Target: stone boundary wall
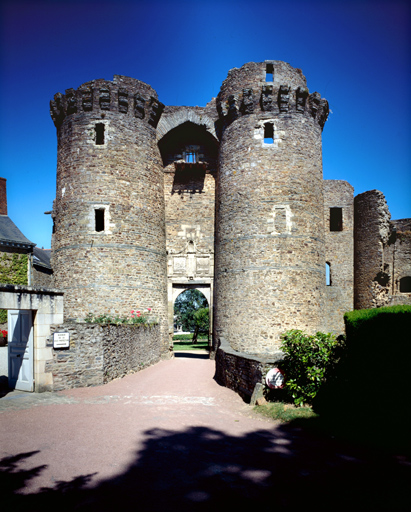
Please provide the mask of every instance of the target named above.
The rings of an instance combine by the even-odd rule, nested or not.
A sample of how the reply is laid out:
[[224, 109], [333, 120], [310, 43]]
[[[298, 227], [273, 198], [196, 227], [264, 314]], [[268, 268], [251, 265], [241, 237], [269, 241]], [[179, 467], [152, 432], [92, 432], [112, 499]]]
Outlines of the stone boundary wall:
[[70, 332], [70, 349], [52, 349], [52, 359], [46, 363], [47, 370], [53, 374], [53, 391], [73, 388], [100, 385], [138, 371], [160, 361], [161, 357], [161, 334], [159, 325], [149, 327], [138, 325], [108, 325], [77, 323], [63, 323], [63, 324], [51, 326], [51, 332]]
[[284, 354], [280, 351], [272, 353], [270, 357], [260, 357], [255, 355], [251, 355], [233, 350], [224, 338], [220, 337], [219, 344], [215, 357], [216, 363], [216, 369], [215, 378], [218, 383], [238, 393], [245, 401], [249, 401], [257, 383], [265, 384], [265, 376], [271, 368], [277, 367], [279, 362], [283, 360]]

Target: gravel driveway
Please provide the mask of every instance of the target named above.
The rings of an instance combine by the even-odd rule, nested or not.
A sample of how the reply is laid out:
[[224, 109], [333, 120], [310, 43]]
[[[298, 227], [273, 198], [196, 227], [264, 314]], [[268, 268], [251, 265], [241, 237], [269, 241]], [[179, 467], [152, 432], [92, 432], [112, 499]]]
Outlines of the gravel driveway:
[[45, 394], [9, 393], [0, 399], [1, 451], [1, 502], [5, 510], [43, 511], [47, 509], [85, 511], [113, 511], [121, 507], [138, 511], [195, 511], [257, 509], [262, 506], [278, 510], [299, 510], [313, 507], [317, 510], [400, 510], [408, 500], [411, 464], [402, 454], [386, 454], [344, 444], [331, 439], [310, 434], [300, 429], [259, 418], [235, 393], [214, 382], [214, 361], [182, 354], [175, 359], [159, 363], [138, 373], [102, 386]]

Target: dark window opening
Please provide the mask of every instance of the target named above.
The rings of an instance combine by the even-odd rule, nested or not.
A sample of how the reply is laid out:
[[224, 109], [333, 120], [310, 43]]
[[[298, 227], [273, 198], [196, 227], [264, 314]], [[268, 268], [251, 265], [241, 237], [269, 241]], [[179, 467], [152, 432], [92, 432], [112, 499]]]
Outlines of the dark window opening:
[[96, 138], [95, 136], [96, 145], [104, 145], [105, 141], [104, 134], [105, 129], [105, 125], [103, 123], [99, 123], [95, 125], [95, 130]]
[[330, 231], [343, 231], [343, 227], [342, 208], [334, 207], [330, 209]]
[[411, 276], [407, 276], [400, 279], [400, 292], [403, 293], [411, 293]]
[[188, 163], [196, 163], [197, 161], [197, 157], [196, 152], [191, 151], [185, 153], [185, 162]]
[[274, 140], [274, 125], [271, 123], [266, 123], [264, 126], [264, 143], [267, 144], [273, 144]]
[[105, 210], [103, 209], [96, 209], [95, 212], [95, 230], [96, 232], [100, 232], [104, 231], [105, 227]]
[[331, 278], [331, 266], [329, 262], [326, 262], [326, 284], [327, 286], [331, 286], [332, 283]]
[[266, 82], [272, 82], [273, 80], [274, 71], [274, 67], [273, 64], [267, 64], [266, 67]]

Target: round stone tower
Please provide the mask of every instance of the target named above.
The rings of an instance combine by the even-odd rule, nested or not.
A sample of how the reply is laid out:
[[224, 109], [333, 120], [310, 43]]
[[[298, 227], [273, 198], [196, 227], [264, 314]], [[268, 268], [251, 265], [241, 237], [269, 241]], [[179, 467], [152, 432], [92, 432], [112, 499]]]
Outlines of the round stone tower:
[[69, 89], [64, 95], [57, 93], [51, 103], [51, 115], [57, 129], [58, 143], [57, 188], [53, 211], [54, 227], [52, 242], [52, 261], [56, 286], [65, 292], [65, 318], [83, 318], [90, 312], [96, 314], [129, 315], [131, 310], [150, 308], [167, 329], [167, 288], [163, 179], [161, 158], [156, 141], [156, 127], [164, 105], [158, 101], [156, 92], [148, 85], [135, 79], [115, 75], [113, 81], [96, 80], [83, 84], [77, 90]]
[[309, 94], [304, 76], [300, 70], [280, 61], [266, 61], [262, 63], [250, 63], [230, 71], [217, 98], [221, 139], [216, 207], [215, 314], [214, 332], [217, 338], [223, 336], [233, 349], [253, 354], [269, 354], [279, 347], [280, 335], [288, 329], [298, 328], [312, 333], [322, 328], [322, 312], [325, 272], [323, 209], [322, 152], [321, 133], [328, 114], [328, 103], [317, 93]]

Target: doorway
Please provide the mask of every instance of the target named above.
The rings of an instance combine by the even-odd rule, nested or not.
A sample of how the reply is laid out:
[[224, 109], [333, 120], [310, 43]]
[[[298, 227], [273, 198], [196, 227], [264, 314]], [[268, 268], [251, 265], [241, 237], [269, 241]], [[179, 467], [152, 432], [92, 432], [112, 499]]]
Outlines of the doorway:
[[33, 314], [31, 310], [8, 310], [8, 380], [9, 388], [19, 390], [32, 392], [34, 388], [33, 369], [34, 364], [33, 335]]

